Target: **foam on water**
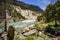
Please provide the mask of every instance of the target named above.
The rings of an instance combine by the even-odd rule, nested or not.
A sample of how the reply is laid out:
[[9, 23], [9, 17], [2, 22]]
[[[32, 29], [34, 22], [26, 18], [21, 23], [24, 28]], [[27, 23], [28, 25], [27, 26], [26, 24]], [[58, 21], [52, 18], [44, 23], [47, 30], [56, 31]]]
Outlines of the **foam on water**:
[[[13, 26], [16, 30], [21, 30], [25, 28], [26, 27], [27, 27], [32, 24], [35, 24], [35, 20], [23, 20], [25, 21], [20, 21], [11, 23], [7, 23], [7, 28], [8, 30], [9, 26]], [[1, 29], [0, 27], [0, 33], [3, 32], [4, 29], [3, 28]], [[5, 24], [0, 24], [0, 26], [3, 26]]]
[[20, 30], [26, 27], [27, 27], [32, 24], [35, 24], [35, 20], [26, 20], [17, 22], [9, 23], [7, 25], [8, 29], [7, 27], [8, 30], [9, 26], [13, 25], [13, 26], [16, 30]]

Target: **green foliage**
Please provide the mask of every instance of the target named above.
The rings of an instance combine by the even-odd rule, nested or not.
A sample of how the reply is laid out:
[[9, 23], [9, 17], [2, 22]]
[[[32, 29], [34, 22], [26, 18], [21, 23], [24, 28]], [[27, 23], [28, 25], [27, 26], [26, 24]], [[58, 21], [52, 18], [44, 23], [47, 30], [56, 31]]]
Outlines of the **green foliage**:
[[[52, 34], [56, 34], [59, 26], [57, 22], [60, 22], [60, 15], [59, 17], [60, 13], [60, 1], [58, 1], [54, 4], [52, 4], [48, 5], [45, 11], [44, 17], [46, 18], [46, 22], [53, 22], [54, 20], [54, 23], [51, 23], [52, 25], [49, 24], [46, 28], [46, 31]], [[53, 26], [53, 24], [54, 24], [54, 25]]]
[[29, 36], [24, 40], [34, 40], [34, 36]]
[[0, 16], [2, 13], [0, 9], [0, 11]]
[[29, 36], [23, 39], [21, 39], [18, 37], [14, 38], [14, 40], [34, 40], [34, 36]]
[[45, 15], [46, 19], [47, 22], [52, 21], [53, 18], [54, 20], [56, 12], [54, 6], [55, 5], [48, 5], [45, 11], [44, 17]]
[[[11, 1], [13, 0], [8, 0], [9, 3], [7, 4], [7, 9], [9, 13], [9, 15], [15, 18], [23, 19], [27, 19], [25, 17], [20, 14], [22, 13], [17, 12], [15, 8], [14, 10], [14, 8], [10, 6], [12, 4], [16, 6], [20, 6], [19, 2], [12, 2], [17, 0], [15, 0]], [[9, 1], [10, 1], [11, 2], [9, 2]]]
[[45, 34], [41, 34], [40, 36], [43, 40], [47, 37], [46, 36]]
[[39, 27], [37, 23], [35, 26], [37, 30], [41, 30], [41, 29], [40, 25]]
[[37, 18], [37, 22], [38, 21], [42, 20], [42, 16], [38, 16]]
[[[20, 9], [25, 9], [35, 11], [43, 12], [43, 10], [38, 7], [38, 6], [26, 4], [23, 2], [15, 0], [8, 0], [7, 3], [17, 6], [20, 6], [22, 8]], [[33, 8], [33, 9], [32, 10], [32, 8]]]
[[16, 37], [16, 38], [13, 39], [16, 40], [22, 40], [18, 38], [20, 37]]
[[54, 34], [56, 30], [55, 31], [55, 27], [52, 25], [53, 26], [49, 25], [45, 28], [47, 29], [44, 31], [49, 33]]
[[46, 32], [50, 33], [54, 35], [59, 35], [58, 31], [60, 31], [60, 25], [59, 25], [55, 23], [54, 25], [48, 25], [46, 28], [45, 32]]
[[15, 9], [14, 11], [11, 15], [14, 17], [21, 19], [22, 18], [23, 19], [27, 19], [20, 14], [22, 13], [18, 13]]
[[39, 22], [41, 23], [36, 23], [34, 27], [39, 31], [40, 30], [45, 31], [43, 30], [45, 29], [47, 25], [48, 24], [44, 23]]
[[32, 13], [32, 15], [35, 15], [35, 13]]
[[59, 21], [60, 19], [60, 15], [59, 17], [60, 13], [60, 1], [58, 2], [57, 2], [54, 4], [52, 4], [48, 5], [45, 11], [45, 14], [44, 15], [46, 19], [46, 22], [55, 21], [53, 20]]

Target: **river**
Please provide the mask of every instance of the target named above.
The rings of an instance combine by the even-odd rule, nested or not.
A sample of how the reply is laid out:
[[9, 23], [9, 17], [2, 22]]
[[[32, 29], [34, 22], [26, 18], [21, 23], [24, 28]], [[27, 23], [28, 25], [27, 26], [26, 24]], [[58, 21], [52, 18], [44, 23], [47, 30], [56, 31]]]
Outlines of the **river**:
[[36, 21], [34, 20], [23, 20], [25, 21], [20, 21], [11, 23], [7, 23], [7, 28], [8, 30], [9, 26], [13, 25], [13, 27], [17, 30], [21, 30], [26, 27], [27, 27], [32, 24], [35, 24]]
[[[7, 23], [7, 28], [8, 30], [9, 26], [13, 26], [15, 29], [16, 30], [21, 30], [26, 27], [27, 27], [32, 24], [35, 24], [36, 21], [34, 20], [25, 20], [23, 21], [13, 22], [11, 23]], [[0, 32], [2, 32], [4, 28], [0, 28]], [[3, 25], [2, 23], [1, 26]]]

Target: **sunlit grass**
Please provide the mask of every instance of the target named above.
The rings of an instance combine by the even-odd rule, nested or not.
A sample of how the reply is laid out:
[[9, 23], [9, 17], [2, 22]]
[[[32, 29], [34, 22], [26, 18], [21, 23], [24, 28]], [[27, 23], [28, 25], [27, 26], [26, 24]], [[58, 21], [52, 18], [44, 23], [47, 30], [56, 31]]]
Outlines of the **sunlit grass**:
[[43, 34], [41, 34], [40, 37], [41, 38], [46, 39], [44, 38], [49, 37], [47, 35]]
[[[55, 21], [50, 22], [47, 24], [51, 25], [54, 25], [55, 23]], [[57, 24], [60, 24], [58, 21], [57, 20]]]
[[19, 39], [21, 38], [17, 37], [13, 40], [34, 40], [34, 36], [29, 36], [23, 39]]
[[34, 40], [34, 36], [29, 36], [24, 40]]

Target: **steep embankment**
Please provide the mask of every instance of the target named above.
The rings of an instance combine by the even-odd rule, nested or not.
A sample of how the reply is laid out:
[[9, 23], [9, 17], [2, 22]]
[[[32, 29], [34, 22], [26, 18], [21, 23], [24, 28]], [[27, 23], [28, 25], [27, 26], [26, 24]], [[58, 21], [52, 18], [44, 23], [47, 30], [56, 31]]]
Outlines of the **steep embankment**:
[[21, 20], [32, 19], [36, 19], [38, 17], [36, 16], [42, 15], [40, 14], [44, 11], [37, 6], [28, 4], [27, 4], [23, 2], [15, 0], [7, 0], [6, 5], [6, 17], [9, 22], [10, 20], [14, 21], [12, 20], [16, 21]]

